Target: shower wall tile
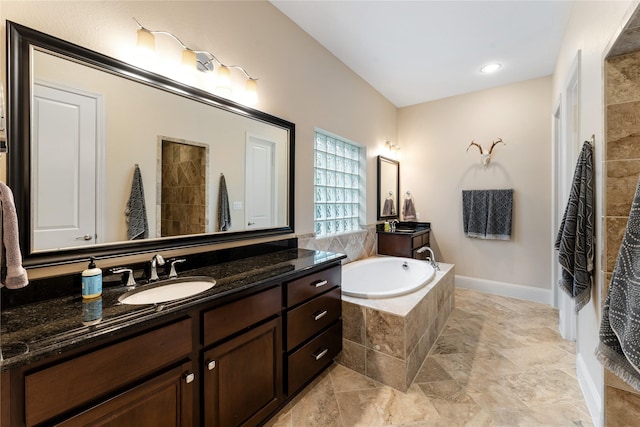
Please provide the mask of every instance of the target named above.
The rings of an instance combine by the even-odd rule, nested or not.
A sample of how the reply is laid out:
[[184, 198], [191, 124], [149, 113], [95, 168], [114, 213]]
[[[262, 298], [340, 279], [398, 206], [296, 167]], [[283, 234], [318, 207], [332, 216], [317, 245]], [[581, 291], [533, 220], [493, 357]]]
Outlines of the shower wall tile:
[[635, 52], [630, 54], [620, 56], [609, 59], [605, 67], [606, 78], [607, 104], [612, 104], [640, 100], [640, 52]]
[[613, 272], [618, 253], [622, 242], [628, 218], [626, 217], [606, 217], [606, 263], [605, 272]]
[[[640, 50], [632, 53], [608, 59], [605, 64], [606, 85], [605, 89], [606, 119], [606, 142], [605, 203], [604, 239], [605, 243], [603, 288], [601, 304], [603, 304], [608, 294], [608, 289], [618, 253], [624, 234], [631, 205], [640, 173]], [[635, 425], [640, 417], [640, 394], [605, 368], [605, 394], [604, 403], [605, 425], [609, 427], [621, 427]], [[624, 30], [628, 40], [637, 40], [637, 28], [632, 31]], [[640, 14], [636, 14], [635, 25], [640, 21]]]
[[637, 185], [640, 174], [640, 160], [618, 160], [616, 161], [606, 161], [606, 216], [628, 216]]
[[607, 142], [606, 149], [607, 160], [634, 159], [640, 158], [640, 101], [609, 105], [607, 108], [607, 121], [608, 123], [606, 139]]

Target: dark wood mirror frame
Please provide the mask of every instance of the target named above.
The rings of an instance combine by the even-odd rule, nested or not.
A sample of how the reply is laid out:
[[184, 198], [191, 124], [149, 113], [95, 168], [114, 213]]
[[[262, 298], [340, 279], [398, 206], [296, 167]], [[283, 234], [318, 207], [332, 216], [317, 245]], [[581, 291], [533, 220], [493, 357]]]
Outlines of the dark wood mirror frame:
[[[39, 267], [83, 261], [93, 256], [99, 259], [171, 249], [191, 247], [289, 234], [294, 232], [294, 202], [295, 124], [279, 118], [142, 69], [96, 52], [7, 20], [7, 143], [9, 147], [7, 158], [7, 181], [13, 192], [19, 224], [20, 243], [23, 253], [23, 264], [27, 267]], [[44, 252], [32, 252], [31, 213], [31, 173], [30, 169], [31, 153], [31, 91], [30, 78], [31, 68], [30, 51], [32, 45], [89, 65], [104, 71], [162, 90], [177, 94], [201, 103], [286, 129], [289, 135], [288, 154], [288, 176], [287, 225], [265, 229], [215, 234], [206, 234], [132, 241]]]
[[[377, 220], [399, 219], [399, 207], [400, 169], [399, 161], [387, 158], [382, 156], [378, 156], [377, 161]], [[385, 204], [390, 196], [393, 204], [394, 212], [390, 214], [385, 214]], [[390, 173], [384, 170], [385, 166], [396, 169]]]

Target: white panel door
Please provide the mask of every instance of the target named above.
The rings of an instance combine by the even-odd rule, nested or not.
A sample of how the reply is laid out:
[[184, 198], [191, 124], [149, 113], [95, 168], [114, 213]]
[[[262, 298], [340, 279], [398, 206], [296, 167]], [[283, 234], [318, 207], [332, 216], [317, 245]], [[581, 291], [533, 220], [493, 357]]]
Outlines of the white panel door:
[[96, 235], [96, 167], [98, 99], [94, 97], [64, 89], [34, 83], [34, 93], [32, 131], [32, 172], [33, 232], [34, 250], [44, 250], [94, 244]]
[[275, 164], [275, 143], [254, 135], [248, 134], [246, 148], [246, 223], [247, 229], [273, 227], [276, 216], [276, 206], [274, 202], [277, 198], [276, 189]]

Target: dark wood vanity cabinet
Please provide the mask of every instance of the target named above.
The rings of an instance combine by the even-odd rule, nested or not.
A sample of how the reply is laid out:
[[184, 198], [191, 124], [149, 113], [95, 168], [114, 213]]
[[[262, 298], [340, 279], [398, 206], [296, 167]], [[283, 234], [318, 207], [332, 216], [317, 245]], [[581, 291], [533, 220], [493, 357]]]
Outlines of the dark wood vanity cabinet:
[[420, 259], [424, 259], [429, 255], [428, 252], [418, 253], [417, 250], [424, 246], [430, 246], [430, 229], [418, 231], [412, 233], [402, 232], [377, 232], [378, 242], [378, 254]]
[[338, 265], [303, 277], [293, 281], [285, 283], [287, 336], [285, 345], [287, 366], [287, 391], [289, 395], [296, 393], [303, 386], [331, 363], [333, 359], [342, 350], [341, 289], [341, 267]]
[[224, 427], [259, 425], [279, 409], [313, 378], [329, 365], [342, 348], [340, 263], [287, 281], [262, 286], [260, 290], [221, 304], [193, 308], [183, 313], [157, 319], [152, 323], [127, 329], [126, 333], [30, 364], [2, 372], [0, 424], [10, 426], [201, 426]]
[[[26, 426], [47, 425], [65, 426], [108, 425], [128, 426], [141, 425], [141, 419], [162, 420], [152, 425], [172, 426], [192, 425], [193, 420], [193, 404], [195, 371], [189, 358], [192, 346], [191, 337], [192, 326], [191, 319], [187, 318], [128, 339], [43, 368], [27, 372], [24, 376], [24, 422]], [[11, 425], [22, 425], [14, 417]], [[74, 414], [65, 417], [65, 413]]]
[[276, 409], [283, 402], [282, 371], [282, 351], [281, 286], [273, 288], [205, 313], [203, 319], [203, 333], [205, 344], [209, 348], [203, 352], [203, 397], [204, 425], [214, 427], [241, 426], [255, 426]]

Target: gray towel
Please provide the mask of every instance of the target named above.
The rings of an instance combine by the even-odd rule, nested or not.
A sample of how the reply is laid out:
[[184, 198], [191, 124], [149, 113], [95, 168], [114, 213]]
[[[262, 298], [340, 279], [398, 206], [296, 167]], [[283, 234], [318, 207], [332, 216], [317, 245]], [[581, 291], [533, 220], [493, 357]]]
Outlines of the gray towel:
[[396, 215], [395, 204], [393, 199], [391, 198], [387, 198], [384, 203], [382, 215], [385, 216], [394, 216]]
[[136, 163], [133, 177], [131, 190], [129, 199], [125, 210], [126, 220], [128, 224], [127, 235], [129, 240], [143, 239], [148, 237], [148, 225], [144, 194], [143, 183], [139, 166]]
[[640, 245], [640, 186], [639, 180], [622, 244], [619, 251], [602, 314], [599, 336], [600, 342], [596, 350], [596, 358], [607, 368], [640, 392]]
[[463, 228], [465, 236], [473, 238], [500, 240], [510, 240], [512, 231], [513, 195], [513, 189], [502, 189], [498, 190], [462, 190], [463, 206]]
[[404, 199], [403, 208], [402, 213], [403, 211], [403, 217], [405, 221], [411, 221], [416, 220], [416, 213], [415, 208], [412, 197], [408, 197]]
[[218, 200], [218, 231], [229, 231], [231, 227], [231, 215], [229, 205], [228, 195], [225, 177], [221, 173], [219, 185]]
[[585, 142], [579, 156], [568, 201], [556, 240], [555, 247], [559, 252], [559, 262], [562, 268], [559, 287], [575, 301], [575, 307], [576, 313], [589, 302], [591, 295], [591, 286], [594, 267], [595, 241], [593, 175], [593, 161], [592, 148], [590, 142]]
[[4, 183], [0, 181], [0, 200], [2, 207], [1, 211], [2, 217], [2, 266], [7, 268], [3, 268], [1, 285], [5, 286], [10, 289], [15, 289], [27, 286], [29, 282], [26, 270], [22, 267], [22, 256], [19, 243], [18, 221], [12, 192], [10, 188]]

